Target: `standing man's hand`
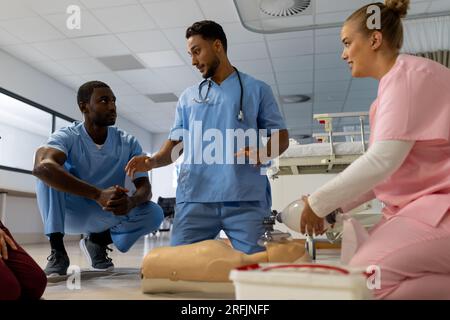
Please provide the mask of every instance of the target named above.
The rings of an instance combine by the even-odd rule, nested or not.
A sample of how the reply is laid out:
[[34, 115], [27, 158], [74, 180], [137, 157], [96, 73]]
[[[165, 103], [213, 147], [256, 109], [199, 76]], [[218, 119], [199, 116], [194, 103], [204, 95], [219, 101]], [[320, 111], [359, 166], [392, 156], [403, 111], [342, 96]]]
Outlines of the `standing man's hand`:
[[0, 261], [3, 260], [7, 260], [8, 258], [8, 246], [12, 248], [10, 249], [17, 250], [17, 247], [15, 243], [12, 238], [7, 235], [8, 234], [1, 229], [0, 230]]
[[135, 172], [144, 172], [152, 170], [155, 166], [154, 159], [150, 157], [141, 155], [142, 156], [136, 156], [131, 159], [128, 163], [125, 168], [126, 173], [129, 177], [133, 178]]
[[305, 204], [303, 211], [301, 215], [300, 224], [301, 233], [303, 234], [307, 233], [310, 236], [316, 235], [320, 235], [324, 233], [324, 219], [317, 216], [310, 206], [308, 201], [308, 197], [304, 196], [302, 198]]
[[267, 163], [269, 159], [267, 157], [267, 151], [266, 149], [262, 149], [258, 150], [256, 148], [246, 147], [237, 152], [235, 155], [237, 158], [243, 157], [250, 162], [248, 163], [258, 166], [260, 166]]

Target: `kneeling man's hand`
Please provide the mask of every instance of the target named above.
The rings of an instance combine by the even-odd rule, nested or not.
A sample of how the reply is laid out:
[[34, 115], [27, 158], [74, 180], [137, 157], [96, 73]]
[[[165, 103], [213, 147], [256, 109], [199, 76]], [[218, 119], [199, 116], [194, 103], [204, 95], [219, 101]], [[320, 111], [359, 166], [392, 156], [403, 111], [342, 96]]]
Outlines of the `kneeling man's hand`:
[[127, 195], [128, 190], [117, 185], [101, 191], [100, 196], [97, 201], [104, 211], [110, 211], [116, 215], [125, 215], [129, 213], [136, 205], [132, 198]]

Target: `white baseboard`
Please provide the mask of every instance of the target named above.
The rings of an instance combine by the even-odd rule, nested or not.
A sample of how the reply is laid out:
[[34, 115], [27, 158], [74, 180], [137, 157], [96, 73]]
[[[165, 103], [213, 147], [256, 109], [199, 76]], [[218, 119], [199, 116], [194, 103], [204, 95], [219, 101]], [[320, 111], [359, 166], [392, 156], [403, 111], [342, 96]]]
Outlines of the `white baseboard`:
[[[22, 245], [46, 243], [48, 243], [48, 239], [44, 234], [40, 233], [14, 233], [13, 236], [16, 242]], [[76, 241], [81, 239], [81, 235], [65, 235], [64, 237], [64, 241]]]

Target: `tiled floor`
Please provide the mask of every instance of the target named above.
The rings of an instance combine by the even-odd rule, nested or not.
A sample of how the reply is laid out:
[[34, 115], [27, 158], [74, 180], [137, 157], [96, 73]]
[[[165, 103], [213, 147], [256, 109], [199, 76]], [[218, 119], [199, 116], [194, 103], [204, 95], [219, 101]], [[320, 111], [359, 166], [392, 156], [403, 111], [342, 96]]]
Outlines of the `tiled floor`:
[[[169, 245], [169, 233], [162, 233], [157, 236], [148, 236], [144, 237], [137, 242], [128, 253], [124, 254], [114, 250], [110, 255], [116, 267], [114, 273], [105, 273], [83, 272], [83, 270], [87, 270], [88, 265], [81, 251], [77, 242], [66, 243], [66, 249], [70, 258], [71, 266], [81, 269], [81, 278], [78, 283], [73, 276], [69, 279], [63, 278], [50, 280], [43, 297], [45, 299], [51, 300], [82, 299], [122, 299], [126, 300], [130, 299], [134, 300], [161, 299], [233, 299], [235, 295], [225, 294], [213, 294], [197, 293], [159, 294], [155, 295], [145, 294], [141, 292], [141, 282], [139, 269], [143, 258], [152, 248]], [[37, 245], [28, 245], [24, 246], [27, 251], [38, 263], [44, 269], [50, 249], [48, 244], [39, 244]], [[334, 250], [325, 250], [318, 252], [318, 262], [329, 263], [336, 263], [338, 259], [338, 253]]]

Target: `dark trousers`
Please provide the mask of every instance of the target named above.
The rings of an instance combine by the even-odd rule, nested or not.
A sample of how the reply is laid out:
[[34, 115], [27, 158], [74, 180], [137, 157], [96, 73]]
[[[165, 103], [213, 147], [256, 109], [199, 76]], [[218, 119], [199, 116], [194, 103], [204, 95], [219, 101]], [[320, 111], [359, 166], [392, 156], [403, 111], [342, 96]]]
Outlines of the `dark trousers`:
[[[17, 250], [14, 250], [8, 246], [8, 260], [0, 259], [0, 300], [15, 300], [19, 299], [32, 300], [40, 299], [47, 285], [47, 279], [43, 271], [31, 257], [16, 242]], [[0, 222], [0, 228], [10, 237], [12, 237], [8, 229]]]

